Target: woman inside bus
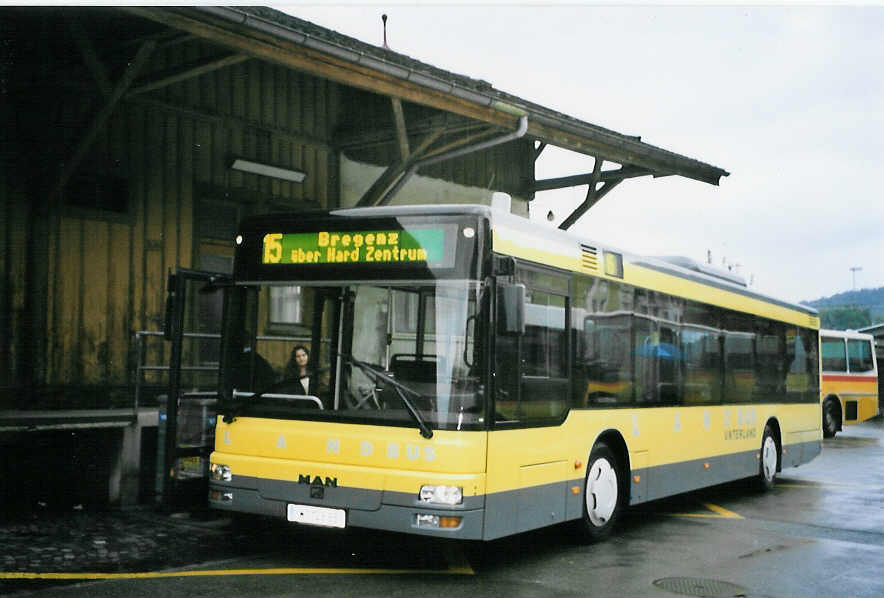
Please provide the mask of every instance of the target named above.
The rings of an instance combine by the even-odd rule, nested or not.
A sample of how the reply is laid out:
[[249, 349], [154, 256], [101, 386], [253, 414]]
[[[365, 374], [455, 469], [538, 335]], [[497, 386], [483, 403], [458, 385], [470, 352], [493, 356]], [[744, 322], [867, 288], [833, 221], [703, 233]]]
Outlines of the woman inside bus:
[[285, 370], [284, 379], [289, 380], [297, 380], [301, 388], [297, 390], [297, 394], [311, 395], [315, 395], [315, 391], [312, 387], [315, 385], [311, 380], [308, 370], [309, 357], [310, 357], [309, 351], [304, 345], [296, 345], [293, 349], [289, 360]]

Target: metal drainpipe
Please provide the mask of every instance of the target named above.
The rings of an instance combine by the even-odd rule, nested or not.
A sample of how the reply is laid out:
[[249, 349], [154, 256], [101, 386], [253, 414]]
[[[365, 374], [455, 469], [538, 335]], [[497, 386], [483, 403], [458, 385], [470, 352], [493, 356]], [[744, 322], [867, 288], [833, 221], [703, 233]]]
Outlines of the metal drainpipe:
[[519, 124], [516, 130], [498, 137], [468, 146], [449, 151], [439, 155], [419, 160], [406, 171], [400, 178], [378, 201], [376, 205], [386, 205], [420, 167], [433, 164], [492, 147], [523, 137], [527, 131], [528, 125], [528, 116], [522, 115], [519, 119]]

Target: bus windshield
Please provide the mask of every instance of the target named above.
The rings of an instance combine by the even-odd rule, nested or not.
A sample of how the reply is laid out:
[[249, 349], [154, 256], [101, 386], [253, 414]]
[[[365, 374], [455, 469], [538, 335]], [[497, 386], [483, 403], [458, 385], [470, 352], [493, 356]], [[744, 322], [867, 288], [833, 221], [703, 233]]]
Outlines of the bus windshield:
[[[248, 286], [242, 290], [247, 296], [242, 309], [256, 320], [248, 329], [262, 330], [261, 319], [279, 328], [287, 315], [291, 329], [305, 333], [302, 337], [246, 334], [243, 341], [248, 350], [235, 354], [227, 361], [238, 372], [231, 372], [227, 419], [240, 416], [333, 421], [387, 425], [413, 425], [424, 432], [435, 429], [477, 429], [484, 426], [485, 411], [479, 347], [487, 318], [481, 315], [481, 284], [463, 281], [430, 281], [426, 283], [364, 284], [318, 288], [273, 286]], [[233, 309], [228, 317], [237, 318]]]

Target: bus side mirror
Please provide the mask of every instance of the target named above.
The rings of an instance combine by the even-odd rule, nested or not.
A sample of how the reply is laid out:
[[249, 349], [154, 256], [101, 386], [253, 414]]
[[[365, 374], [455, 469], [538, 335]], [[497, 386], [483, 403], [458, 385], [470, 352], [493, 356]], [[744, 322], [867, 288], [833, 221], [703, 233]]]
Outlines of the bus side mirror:
[[525, 306], [526, 288], [524, 284], [509, 284], [498, 287], [499, 295], [497, 315], [499, 333], [509, 335], [520, 335], [525, 333]]

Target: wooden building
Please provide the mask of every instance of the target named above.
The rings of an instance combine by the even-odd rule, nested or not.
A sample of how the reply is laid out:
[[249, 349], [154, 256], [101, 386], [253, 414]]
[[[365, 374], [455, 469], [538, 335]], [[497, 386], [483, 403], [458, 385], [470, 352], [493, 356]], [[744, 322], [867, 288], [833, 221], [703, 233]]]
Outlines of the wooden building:
[[[489, 202], [494, 191], [510, 194], [514, 210], [525, 215], [536, 190], [586, 184], [586, 201], [564, 224], [568, 226], [621, 181], [640, 176], [683, 176], [716, 185], [726, 171], [567, 116], [496, 89], [490, 83], [454, 74], [378, 46], [367, 44], [274, 10], [259, 7], [91, 8], [0, 8], [0, 114], [2, 134], [0, 180], [0, 410], [9, 422], [19, 413], [40, 409], [105, 409], [131, 406], [137, 367], [136, 332], [162, 328], [167, 275], [178, 268], [223, 271], [229, 267], [238, 219], [252, 213], [397, 202]], [[595, 158], [593, 171], [537, 182], [533, 162], [548, 143]], [[232, 168], [237, 158], [279, 170], [257, 174]], [[149, 359], [160, 364], [167, 357], [162, 343], [154, 343]]]

